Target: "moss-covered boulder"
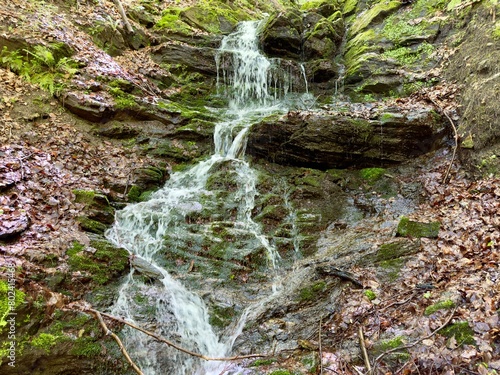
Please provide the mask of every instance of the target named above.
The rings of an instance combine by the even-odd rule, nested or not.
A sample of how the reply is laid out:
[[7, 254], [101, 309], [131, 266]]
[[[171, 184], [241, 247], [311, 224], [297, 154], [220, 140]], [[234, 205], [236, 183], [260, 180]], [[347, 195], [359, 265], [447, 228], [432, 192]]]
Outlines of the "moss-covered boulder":
[[397, 233], [399, 236], [421, 238], [421, 237], [434, 238], [438, 237], [439, 230], [441, 225], [440, 222], [422, 223], [413, 221], [406, 217], [402, 217], [398, 225], [397, 229]]
[[[336, 14], [338, 18], [332, 20], [322, 17], [309, 29], [305, 33], [303, 44], [303, 54], [306, 59], [332, 59], [337, 51], [337, 46], [342, 39], [343, 31], [343, 24], [340, 12]], [[332, 22], [332, 21], [337, 21], [337, 30]]]
[[356, 118], [350, 115], [317, 111], [313, 113], [303, 113], [291, 112], [277, 120], [264, 120], [252, 127], [248, 142], [247, 153], [277, 163], [323, 169], [356, 166], [391, 165], [427, 153], [442, 144], [446, 131], [445, 122], [429, 107], [407, 112], [401, 112], [400, 115], [388, 116], [388, 110], [381, 106], [379, 115], [374, 119]]
[[268, 56], [272, 57], [300, 59], [302, 54], [302, 36], [304, 28], [301, 12], [296, 9], [291, 8], [283, 12], [279, 12], [272, 15], [267, 21], [263, 28], [260, 38], [261, 45], [263, 50]]

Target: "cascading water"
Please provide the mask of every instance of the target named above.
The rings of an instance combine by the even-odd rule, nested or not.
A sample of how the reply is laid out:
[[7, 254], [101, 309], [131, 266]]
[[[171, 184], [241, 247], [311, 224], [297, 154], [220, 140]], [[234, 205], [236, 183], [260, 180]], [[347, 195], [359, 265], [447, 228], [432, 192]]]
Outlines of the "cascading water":
[[[236, 32], [224, 38], [217, 55], [218, 81], [227, 85], [231, 108], [226, 113], [227, 120], [216, 125], [214, 134], [215, 152], [210, 158], [183, 172], [174, 173], [164, 187], [153, 194], [148, 201], [128, 206], [117, 214], [115, 224], [107, 233], [107, 238], [118, 246], [126, 248], [131, 254], [132, 264], [147, 264], [152, 281], [131, 270], [119, 292], [119, 297], [110, 312], [169, 339], [187, 349], [211, 357], [222, 357], [227, 355], [236, 336], [242, 329], [246, 312], [241, 319], [237, 329], [225, 342], [218, 337], [210, 325], [208, 311], [202, 299], [194, 292], [190, 291], [164, 269], [162, 257], [167, 252], [175, 252], [182, 242], [182, 236], [187, 235], [187, 217], [201, 211], [213, 195], [206, 186], [213, 172], [222, 165], [228, 165], [233, 169], [237, 183], [233, 229], [246, 235], [245, 246], [258, 246], [266, 251], [269, 269], [277, 269], [279, 261], [279, 255], [257, 223], [252, 220], [252, 212], [256, 190], [257, 173], [243, 159], [246, 143], [246, 134], [252, 122], [271, 112], [285, 109], [272, 98], [281, 97], [291, 90], [291, 77], [281, 79], [287, 75], [277, 65], [259, 53], [257, 41], [258, 22], [242, 22]], [[133, 329], [125, 329], [124, 334], [124, 345], [145, 375], [220, 374], [223, 364], [212, 362], [201, 362], [197, 359], [168, 347]], [[167, 249], [164, 241], [167, 237], [171, 240]], [[272, 82], [274, 93], [269, 93]]]

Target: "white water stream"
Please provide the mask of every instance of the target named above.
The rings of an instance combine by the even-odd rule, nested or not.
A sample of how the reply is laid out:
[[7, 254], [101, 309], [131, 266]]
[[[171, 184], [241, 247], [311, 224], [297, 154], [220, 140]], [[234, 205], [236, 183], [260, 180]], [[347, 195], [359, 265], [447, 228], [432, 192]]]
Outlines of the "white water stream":
[[[164, 187], [153, 194], [148, 201], [128, 206], [117, 214], [115, 224], [106, 234], [111, 242], [128, 250], [132, 256], [148, 263], [160, 279], [153, 282], [147, 281], [132, 270], [121, 287], [117, 301], [111, 309], [111, 313], [159, 334], [187, 349], [212, 357], [221, 357], [229, 355], [233, 342], [242, 329], [247, 311], [230, 337], [219, 338], [210, 325], [207, 309], [202, 299], [194, 292], [188, 290], [161, 266], [161, 255], [171, 249], [165, 249], [164, 236], [181, 233], [186, 223], [186, 215], [203, 210], [203, 200], [211, 195], [205, 185], [216, 165], [230, 160], [238, 176], [237, 211], [233, 227], [254, 236], [260, 246], [266, 249], [270, 268], [275, 270], [279, 265], [279, 255], [257, 223], [251, 217], [256, 191], [257, 174], [244, 159], [247, 132], [252, 123], [267, 114], [286, 109], [275, 98], [282, 98], [292, 90], [292, 79], [277, 68], [274, 62], [260, 54], [257, 42], [258, 22], [242, 22], [234, 34], [225, 37], [217, 55], [218, 81], [221, 90], [232, 99], [224, 120], [216, 125], [214, 137], [215, 151], [211, 157], [186, 171], [174, 173]], [[169, 348], [164, 344], [158, 343], [136, 330], [124, 329], [124, 344], [131, 356], [146, 375], [222, 374], [225, 364], [218, 362], [204, 362]]]

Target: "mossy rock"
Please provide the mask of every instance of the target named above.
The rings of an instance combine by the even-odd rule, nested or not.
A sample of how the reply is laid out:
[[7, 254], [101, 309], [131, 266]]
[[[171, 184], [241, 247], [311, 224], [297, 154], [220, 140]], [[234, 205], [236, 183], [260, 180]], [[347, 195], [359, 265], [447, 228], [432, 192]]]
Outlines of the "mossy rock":
[[419, 238], [423, 237], [430, 238], [437, 238], [440, 229], [441, 223], [439, 222], [423, 223], [412, 221], [406, 217], [402, 217], [398, 225], [397, 230], [397, 235], [399, 236]]
[[164, 10], [161, 15], [161, 18], [155, 23], [154, 28], [159, 31], [166, 31], [170, 33], [177, 33], [183, 35], [192, 35], [194, 31], [181, 17], [181, 13], [182, 9], [174, 7], [170, 8]]
[[224, 328], [230, 325], [234, 319], [238, 315], [235, 308], [231, 306], [227, 306], [213, 305], [209, 310], [209, 321], [212, 326], [219, 328]]
[[[419, 251], [420, 245], [420, 241], [411, 241], [407, 239], [396, 239], [394, 240], [383, 244], [379, 246], [379, 248], [375, 254], [368, 256], [364, 258], [363, 263], [369, 264], [371, 263], [390, 262], [396, 259], [410, 255], [415, 253]], [[388, 263], [387, 266], [391, 266]]]
[[263, 50], [268, 56], [273, 57], [300, 59], [302, 54], [302, 35], [304, 27], [302, 17], [302, 13], [296, 9], [288, 9], [284, 12], [279, 12], [272, 15], [265, 24], [261, 33], [260, 40]]
[[86, 216], [83, 216], [77, 219], [82, 229], [95, 233], [101, 233], [101, 231], [106, 229], [106, 224], [113, 224], [115, 210], [111, 205], [107, 196], [94, 191], [77, 189], [72, 191], [75, 195], [75, 202], [85, 204], [85, 212]]
[[313, 29], [307, 31], [303, 42], [303, 47], [304, 57], [307, 59], [326, 59], [333, 58], [337, 50], [338, 43], [342, 40], [342, 35], [334, 29], [332, 22], [328, 19], [324, 18], [315, 24]]
[[[405, 345], [405, 337], [401, 336], [398, 336], [393, 338], [381, 340], [375, 343], [370, 351], [372, 352], [375, 357], [387, 351], [396, 349]], [[401, 349], [401, 351], [397, 351], [386, 355], [386, 359], [393, 361], [400, 362], [405, 362], [411, 357], [407, 349]]]
[[424, 312], [424, 315], [427, 316], [431, 315], [440, 310], [454, 308], [456, 305], [454, 301], [449, 299], [445, 300], [439, 301], [434, 304], [427, 307]]
[[86, 205], [90, 205], [94, 202], [94, 198], [96, 194], [95, 191], [90, 190], [86, 190], [76, 189], [71, 191], [75, 196], [75, 203], [82, 203]]
[[128, 201], [131, 202], [140, 202], [140, 197], [142, 193], [142, 191], [140, 187], [136, 185], [132, 185], [129, 190], [127, 194]]
[[203, 147], [192, 141], [174, 140], [167, 139], [162, 141], [155, 145], [149, 146], [147, 152], [152, 154], [153, 156], [157, 156], [172, 159], [179, 162], [186, 162], [200, 157], [207, 151], [206, 147]]
[[360, 176], [369, 183], [372, 184], [374, 183], [383, 177], [386, 172], [387, 171], [383, 168], [365, 168], [360, 170]]
[[307, 302], [312, 301], [318, 299], [321, 294], [321, 293], [325, 291], [327, 287], [326, 282], [321, 280], [322, 281], [318, 281], [313, 284], [301, 289], [299, 292], [299, 300], [303, 302]]
[[353, 23], [349, 31], [349, 35], [353, 36], [358, 34], [360, 31], [364, 30], [369, 26], [374, 23], [379, 22], [383, 17], [396, 11], [401, 5], [401, 1], [396, 1], [380, 1], [375, 4], [369, 9], [357, 18]]
[[90, 245], [95, 251], [93, 254], [85, 250], [85, 246], [75, 241], [72, 246], [65, 252], [68, 257], [68, 263], [72, 271], [83, 271], [87, 273], [92, 281], [100, 285], [108, 283], [112, 278], [117, 276], [125, 271], [128, 267], [128, 262], [129, 254], [125, 249], [117, 248], [112, 245], [104, 239], [100, 240], [91, 240]]
[[103, 234], [107, 228], [107, 225], [104, 224], [100, 222], [89, 218], [89, 217], [84, 216], [80, 216], [76, 219], [79, 224], [81, 229], [85, 231], [97, 234]]
[[462, 344], [471, 345], [475, 345], [474, 332], [467, 321], [462, 321], [460, 322], [452, 323], [440, 330], [438, 332], [442, 335], [449, 338], [454, 337], [458, 345], [464, 345]]
[[249, 17], [243, 10], [233, 9], [231, 6], [221, 2], [213, 2], [208, 1], [204, 2], [200, 2], [195, 6], [189, 8], [181, 12], [181, 19], [186, 23], [191, 26], [205, 31], [214, 34], [228, 33], [232, 31], [238, 22], [248, 19]]
[[356, 10], [358, 4], [358, 0], [346, 0], [344, 1], [344, 5], [342, 11], [342, 12], [345, 17], [351, 16]]
[[[0, 333], [4, 330], [6, 330], [8, 325], [7, 319], [11, 309], [15, 310], [26, 302], [26, 294], [22, 291], [13, 287], [15, 286], [11, 284], [4, 280], [0, 280]], [[10, 292], [14, 291], [14, 299], [13, 301], [8, 298]]]

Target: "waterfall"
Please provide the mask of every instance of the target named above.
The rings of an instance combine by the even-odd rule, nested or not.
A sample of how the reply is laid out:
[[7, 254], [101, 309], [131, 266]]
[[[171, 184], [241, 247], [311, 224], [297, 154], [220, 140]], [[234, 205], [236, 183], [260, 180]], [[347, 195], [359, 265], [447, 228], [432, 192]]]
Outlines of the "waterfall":
[[[233, 168], [238, 189], [235, 193], [236, 211], [233, 228], [251, 238], [245, 245], [262, 247], [267, 254], [269, 269], [278, 269], [280, 257], [259, 225], [251, 219], [256, 193], [257, 173], [244, 159], [247, 132], [252, 123], [268, 113], [286, 109], [282, 104], [274, 99], [282, 97], [292, 90], [292, 79], [277, 68], [276, 61], [268, 59], [258, 51], [258, 22], [242, 22], [234, 33], [224, 38], [217, 54], [218, 89], [230, 98], [230, 104], [224, 120], [216, 125], [214, 133], [215, 152], [211, 157], [195, 165], [187, 171], [174, 173], [164, 187], [154, 193], [148, 201], [130, 205], [117, 213], [114, 226], [106, 232], [107, 238], [117, 246], [123, 247], [131, 253], [132, 264], [148, 264], [154, 280], [145, 278], [132, 269], [120, 289], [117, 300], [111, 309], [111, 313], [165, 337], [187, 349], [211, 357], [222, 357], [228, 354], [235, 339], [243, 328], [245, 313], [230, 338], [220, 339], [209, 323], [209, 316], [206, 305], [196, 292], [191, 291], [163, 268], [162, 254], [175, 251], [182, 243], [182, 236], [189, 232], [186, 218], [202, 210], [212, 196], [206, 185], [214, 170], [225, 163]], [[170, 348], [133, 329], [125, 328], [122, 332], [124, 336], [124, 344], [134, 360], [146, 375], [220, 374], [223, 364], [203, 361]], [[167, 249], [165, 243], [167, 235], [171, 240]]]

